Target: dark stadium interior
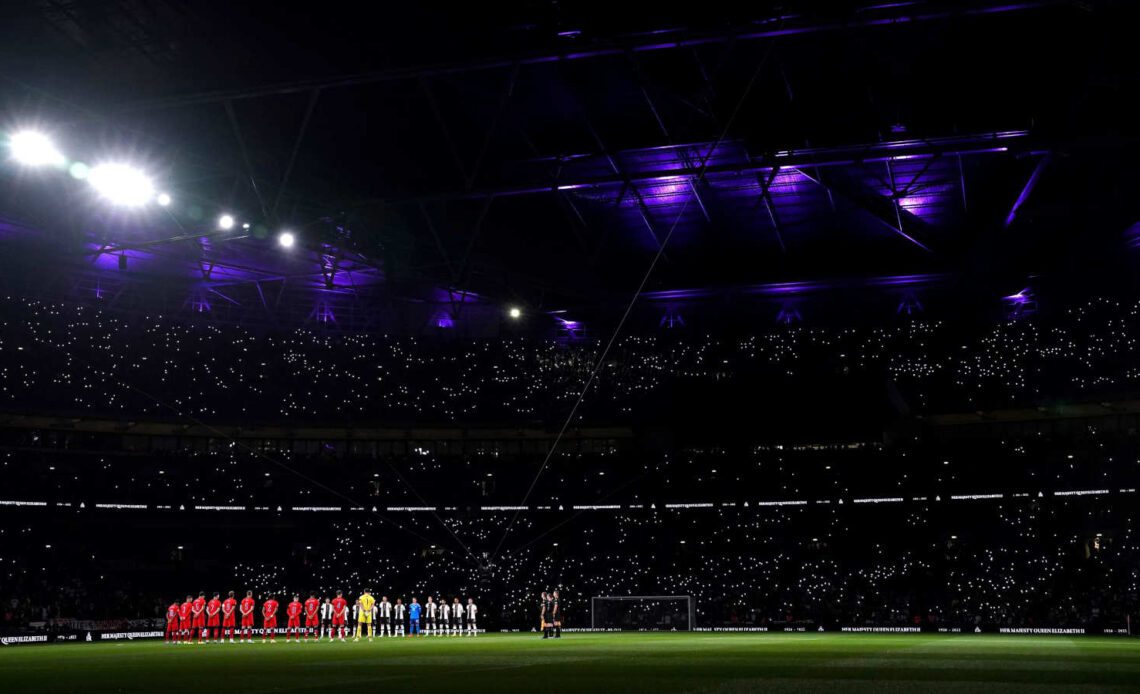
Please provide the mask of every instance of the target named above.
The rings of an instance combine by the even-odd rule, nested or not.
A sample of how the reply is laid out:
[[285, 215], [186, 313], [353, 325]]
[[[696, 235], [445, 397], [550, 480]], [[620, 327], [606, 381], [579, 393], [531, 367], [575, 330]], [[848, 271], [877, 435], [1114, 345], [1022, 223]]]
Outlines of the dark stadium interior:
[[[170, 600], [201, 591], [360, 593], [475, 597], [486, 630], [533, 629], [539, 590], [560, 588], [568, 626], [636, 629], [865, 626], [963, 630], [1034, 627], [1128, 630], [1140, 604], [1140, 180], [1133, 25], [1126, 2], [711, 3], [622, 7], [590, 2], [400, 3], [369, 10], [338, 2], [309, 12], [268, 3], [194, 3], [181, 0], [43, 0], [0, 7], [0, 280], [0, 636], [160, 622]], [[155, 185], [145, 205], [114, 208], [96, 194], [94, 172], [106, 161], [142, 167]], [[593, 614], [592, 596], [681, 595], [693, 598], [695, 624], [676, 610]], [[49, 134], [67, 160], [38, 169], [17, 161], [14, 134], [31, 129]]]

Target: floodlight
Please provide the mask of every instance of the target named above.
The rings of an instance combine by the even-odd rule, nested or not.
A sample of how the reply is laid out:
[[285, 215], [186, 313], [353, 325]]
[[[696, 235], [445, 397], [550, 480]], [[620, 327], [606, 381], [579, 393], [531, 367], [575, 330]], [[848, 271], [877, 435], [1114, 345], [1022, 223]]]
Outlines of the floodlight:
[[293, 233], [286, 231], [280, 233], [278, 236], [278, 242], [282, 247], [289, 248], [293, 246], [295, 242], [295, 237]]
[[138, 207], [150, 202], [154, 197], [154, 188], [150, 179], [143, 171], [126, 164], [110, 163], [96, 166], [89, 171], [87, 179], [101, 197], [115, 205], [130, 207]]
[[167, 193], [164, 192], [159, 194], [156, 199], [159, 205], [165, 207], [170, 205], [172, 201], [171, 196]]
[[227, 230], [231, 229], [234, 225], [235, 221], [231, 215], [227, 214], [224, 214], [219, 217], [218, 226], [220, 229]]
[[9, 145], [12, 157], [19, 163], [29, 166], [40, 166], [44, 165], [63, 166], [66, 160], [47, 135], [36, 131], [28, 130], [16, 133], [9, 138]]
[[517, 307], [511, 307], [508, 312], [509, 316], [513, 319], [518, 319], [521, 317], [522, 313], [521, 309]]

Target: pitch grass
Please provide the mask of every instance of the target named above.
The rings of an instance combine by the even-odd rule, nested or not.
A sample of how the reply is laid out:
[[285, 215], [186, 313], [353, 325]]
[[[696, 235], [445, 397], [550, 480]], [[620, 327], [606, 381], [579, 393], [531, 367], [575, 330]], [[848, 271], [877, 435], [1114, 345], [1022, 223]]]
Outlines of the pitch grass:
[[156, 641], [115, 643], [0, 647], [0, 692], [158, 692], [162, 694], [225, 692], [255, 693], [264, 692], [497, 692], [653, 693], [822, 692], [1109, 692], [1140, 691], [1140, 639], [1048, 636], [801, 634], [625, 634], [568, 634], [558, 641], [544, 641], [531, 634], [481, 636], [473, 638], [379, 639], [374, 642], [168, 646]]

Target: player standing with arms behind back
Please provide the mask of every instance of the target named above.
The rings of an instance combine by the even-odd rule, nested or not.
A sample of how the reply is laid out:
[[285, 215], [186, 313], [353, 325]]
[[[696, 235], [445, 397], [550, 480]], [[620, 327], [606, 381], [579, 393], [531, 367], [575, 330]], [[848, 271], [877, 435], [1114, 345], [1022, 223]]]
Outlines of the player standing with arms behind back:
[[309, 597], [304, 604], [305, 626], [305, 641], [308, 641], [310, 633], [314, 633], [319, 640], [320, 615], [319, 615], [320, 603], [316, 597], [315, 593], [311, 593]]
[[448, 631], [450, 622], [449, 620], [450, 610], [448, 603], [442, 598], [439, 601], [439, 631], [438, 635], [446, 635]]
[[[348, 606], [347, 600], [343, 596], [343, 592], [338, 590], [335, 597], [332, 602], [333, 613], [332, 620], [332, 626], [337, 632], [341, 641], [345, 641]], [[332, 637], [330, 631], [330, 641]]]
[[468, 634], [473, 637], [477, 635], [476, 620], [477, 612], [477, 608], [472, 598], [468, 598], [466, 609], [466, 618]]
[[187, 595], [185, 601], [180, 605], [179, 616], [180, 629], [182, 636], [181, 643], [191, 643], [192, 628], [193, 622], [192, 618], [193, 600], [192, 596]]
[[396, 598], [396, 602], [393, 608], [395, 629], [393, 636], [404, 636], [404, 624], [406, 613], [406, 608], [401, 598]]
[[206, 607], [206, 618], [207, 622], [206, 641], [209, 642], [212, 633], [215, 641], [221, 642], [221, 606], [220, 593], [214, 593]]
[[177, 643], [179, 639], [179, 633], [180, 606], [178, 602], [174, 602], [167, 608], [166, 617], [165, 643]]
[[263, 616], [263, 644], [267, 637], [274, 643], [276, 635], [278, 603], [273, 597], [269, 597], [263, 604], [262, 610]]
[[322, 637], [327, 635], [330, 641], [332, 640], [332, 621], [333, 607], [330, 599], [326, 597], [321, 605], [319, 610], [320, 620], [320, 624], [318, 632], [317, 641], [319, 642]]
[[241, 641], [248, 643], [252, 643], [252, 631], [254, 627], [254, 613], [256, 606], [252, 591], [247, 591], [240, 605], [242, 634], [241, 635]]
[[553, 634], [554, 638], [560, 638], [561, 634], [562, 614], [562, 609], [558, 590], [554, 590], [552, 594], [552, 610]]
[[421, 635], [420, 629], [421, 611], [421, 605], [418, 603], [417, 598], [413, 597], [408, 607], [409, 621], [409, 626], [408, 637]]
[[222, 626], [223, 632], [228, 632], [229, 643], [234, 643], [234, 635], [236, 619], [237, 603], [234, 596], [236, 594], [232, 590], [228, 592], [227, 598], [222, 603]]
[[376, 605], [377, 613], [377, 630], [378, 636], [382, 638], [394, 634], [393, 616], [392, 605], [385, 594]]
[[426, 623], [426, 627], [425, 631], [428, 636], [432, 636], [436, 624], [438, 607], [432, 596], [428, 595], [426, 605], [425, 603]]
[[197, 632], [197, 644], [202, 644], [206, 628], [205, 615], [206, 601], [204, 591], [192, 602], [192, 617], [193, 621], [192, 625], [193, 631]]
[[287, 644], [293, 636], [299, 644], [301, 637], [301, 616], [303, 611], [303, 607], [299, 595], [295, 595], [293, 599], [287, 606], [287, 616], [286, 639]]

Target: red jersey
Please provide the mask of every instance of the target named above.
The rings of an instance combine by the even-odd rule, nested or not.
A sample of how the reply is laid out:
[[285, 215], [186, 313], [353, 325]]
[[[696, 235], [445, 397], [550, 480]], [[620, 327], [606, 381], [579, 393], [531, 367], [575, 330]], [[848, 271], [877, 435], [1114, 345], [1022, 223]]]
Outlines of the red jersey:
[[255, 609], [255, 600], [251, 597], [246, 597], [242, 599], [240, 608], [243, 615], [252, 615]]
[[221, 608], [224, 618], [229, 619], [233, 618], [237, 603], [235, 599], [231, 597], [227, 597], [221, 604]]
[[301, 614], [303, 608], [301, 603], [297, 601], [293, 601], [287, 605], [287, 615], [291, 618], [298, 618]]
[[320, 602], [315, 598], [310, 598], [305, 601], [304, 605], [306, 617], [312, 619], [316, 619], [318, 616]]
[[179, 603], [172, 603], [168, 608], [166, 615], [167, 622], [179, 621], [181, 612]]
[[221, 601], [213, 597], [208, 603], [206, 609], [208, 615], [212, 617], [217, 616], [221, 608]]
[[263, 602], [263, 616], [268, 617], [275, 617], [278, 607], [278, 602], [272, 598]]
[[333, 612], [334, 616], [339, 617], [345, 616], [347, 608], [347, 601], [342, 597], [338, 596], [332, 600]]
[[180, 611], [180, 615], [181, 619], [185, 620], [189, 620], [191, 616], [192, 606], [192, 601], [187, 601], [181, 604]]
[[205, 608], [206, 601], [203, 597], [199, 597], [194, 600], [192, 605], [193, 613], [196, 616], [202, 613]]

